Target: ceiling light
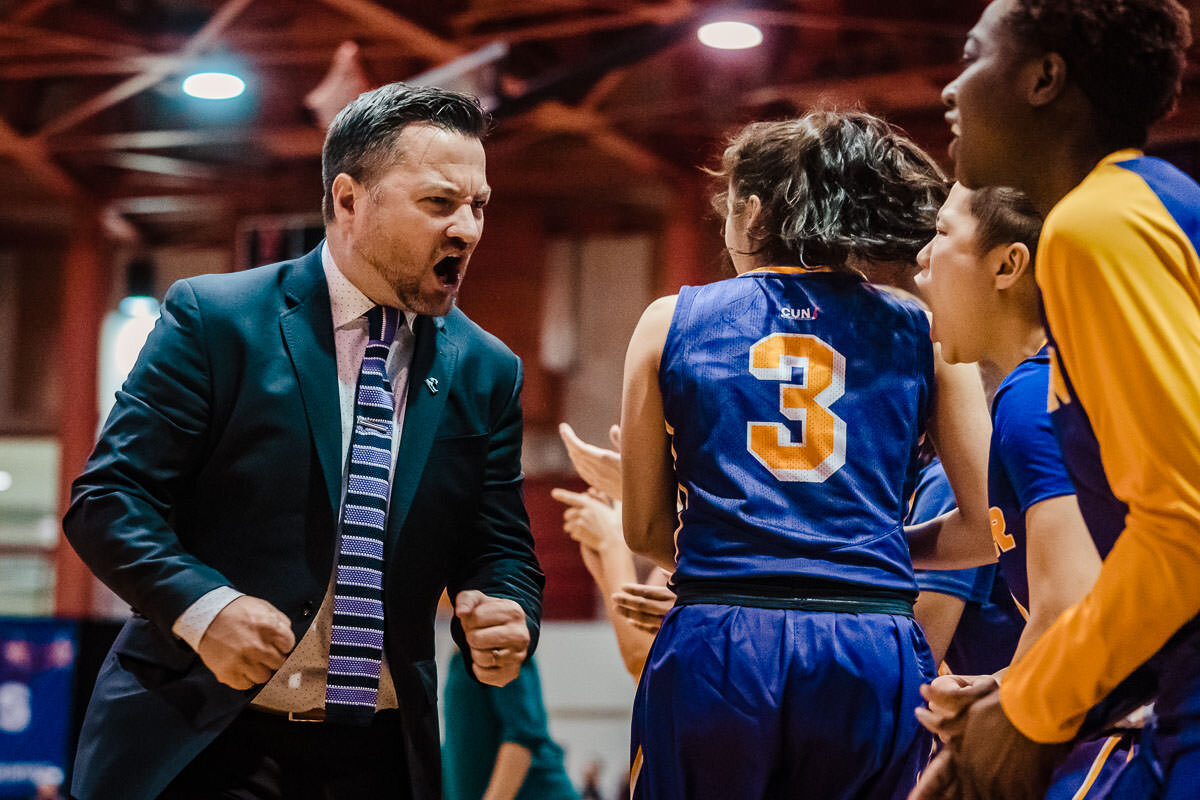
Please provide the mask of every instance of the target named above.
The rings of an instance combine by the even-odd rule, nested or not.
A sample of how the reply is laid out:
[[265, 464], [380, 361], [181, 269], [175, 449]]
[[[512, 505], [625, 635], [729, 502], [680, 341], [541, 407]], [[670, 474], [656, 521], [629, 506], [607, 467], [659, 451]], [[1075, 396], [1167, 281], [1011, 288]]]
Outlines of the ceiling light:
[[220, 72], [201, 72], [190, 75], [183, 81], [182, 88], [185, 93], [196, 98], [215, 100], [231, 99], [242, 94], [245, 88], [245, 82], [236, 75]]
[[13, 481], [11, 473], [4, 471], [0, 471], [0, 491], [6, 491], [11, 488]]
[[763, 37], [760, 29], [753, 25], [747, 23], [732, 21], [719, 21], [706, 24], [699, 28], [697, 34], [701, 42], [707, 46], [719, 49], [733, 50], [753, 48], [761, 44]]

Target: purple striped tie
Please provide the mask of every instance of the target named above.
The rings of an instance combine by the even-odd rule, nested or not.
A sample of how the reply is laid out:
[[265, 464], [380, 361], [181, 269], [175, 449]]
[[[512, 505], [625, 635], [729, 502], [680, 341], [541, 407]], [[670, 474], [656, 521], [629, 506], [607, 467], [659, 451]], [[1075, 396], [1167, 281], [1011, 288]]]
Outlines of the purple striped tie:
[[325, 720], [349, 724], [369, 725], [376, 709], [384, 634], [383, 589], [383, 547], [389, 497], [394, 408], [393, 392], [385, 369], [389, 350], [397, 331], [399, 312], [395, 309], [377, 305], [367, 313], [369, 338], [360, 370], [356, 392], [355, 421], [351, 439], [347, 486], [342, 508], [333, 618], [325, 702]]

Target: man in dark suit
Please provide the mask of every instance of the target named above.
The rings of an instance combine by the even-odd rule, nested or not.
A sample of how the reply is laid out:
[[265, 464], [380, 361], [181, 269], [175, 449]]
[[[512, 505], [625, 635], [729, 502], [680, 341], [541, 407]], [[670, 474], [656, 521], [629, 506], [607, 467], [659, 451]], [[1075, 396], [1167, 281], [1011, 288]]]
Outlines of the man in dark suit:
[[[81, 800], [92, 798], [440, 798], [433, 617], [443, 587], [455, 601], [453, 634], [478, 681], [499, 686], [512, 680], [537, 642], [542, 584], [520, 492], [520, 361], [454, 307], [489, 197], [481, 139], [489, 123], [474, 99], [450, 92], [392, 84], [360, 96], [330, 125], [322, 157], [327, 242], [303, 258], [238, 273], [181, 280], [167, 293], [162, 316], [121, 393], [74, 492], [63, 526], [71, 542], [93, 571], [136, 609], [103, 663], [78, 747], [72, 793]], [[365, 529], [376, 512], [363, 510], [378, 501], [377, 532]]]

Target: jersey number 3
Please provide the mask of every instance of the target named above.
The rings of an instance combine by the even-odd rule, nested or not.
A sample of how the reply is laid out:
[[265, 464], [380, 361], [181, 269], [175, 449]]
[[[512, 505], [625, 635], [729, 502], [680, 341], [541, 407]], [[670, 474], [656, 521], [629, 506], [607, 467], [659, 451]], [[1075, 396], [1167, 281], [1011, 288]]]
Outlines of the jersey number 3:
[[750, 349], [749, 366], [751, 374], [759, 380], [783, 382], [780, 388], [780, 414], [801, 425], [801, 441], [793, 442], [790, 427], [782, 423], [750, 421], [747, 425], [747, 449], [780, 481], [823, 482], [845, 464], [847, 430], [845, 421], [829, 410], [830, 405], [843, 395], [845, 386], [845, 358], [824, 341], [812, 335], [777, 333], [761, 339]]

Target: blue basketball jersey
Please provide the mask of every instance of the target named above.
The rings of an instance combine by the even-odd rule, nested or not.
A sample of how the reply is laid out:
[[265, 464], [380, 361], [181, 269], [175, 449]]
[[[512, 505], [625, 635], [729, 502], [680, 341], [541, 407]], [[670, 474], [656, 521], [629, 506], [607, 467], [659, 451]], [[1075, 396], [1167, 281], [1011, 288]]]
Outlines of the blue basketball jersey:
[[[1075, 494], [1075, 488], [1068, 473], [1046, 409], [1046, 400], [1049, 383], [1049, 354], [1044, 346], [1038, 353], [1023, 361], [1001, 382], [992, 403], [993, 431], [991, 441], [988, 476], [992, 531], [997, 547], [1001, 569], [1013, 597], [1025, 608], [1030, 604], [1026, 562], [1027, 550], [1025, 515], [1030, 507], [1050, 498]], [[1103, 558], [1112, 544], [1093, 532], [1093, 537]]]
[[789, 268], [757, 270], [707, 286], [682, 288], [662, 354], [659, 378], [683, 507], [676, 537], [677, 580], [811, 577], [915, 592], [910, 556], [902, 524], [918, 439], [925, 426], [934, 387], [933, 354], [927, 318], [919, 306], [853, 275]]

